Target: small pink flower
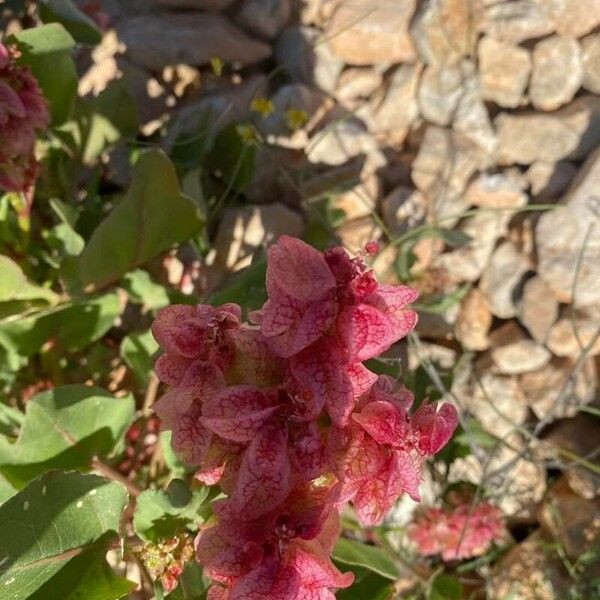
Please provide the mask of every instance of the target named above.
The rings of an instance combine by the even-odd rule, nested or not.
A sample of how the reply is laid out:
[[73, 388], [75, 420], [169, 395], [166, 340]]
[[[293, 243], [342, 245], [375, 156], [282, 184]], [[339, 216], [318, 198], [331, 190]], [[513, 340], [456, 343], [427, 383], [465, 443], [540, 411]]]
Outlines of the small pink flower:
[[434, 508], [429, 508], [418, 515], [408, 530], [409, 537], [417, 547], [419, 554], [426, 556], [440, 554], [445, 561], [458, 560], [479, 556], [485, 553], [494, 541], [498, 540], [502, 537], [504, 530], [501, 511], [488, 503], [484, 502], [476, 505], [462, 504], [451, 510], [446, 511]]

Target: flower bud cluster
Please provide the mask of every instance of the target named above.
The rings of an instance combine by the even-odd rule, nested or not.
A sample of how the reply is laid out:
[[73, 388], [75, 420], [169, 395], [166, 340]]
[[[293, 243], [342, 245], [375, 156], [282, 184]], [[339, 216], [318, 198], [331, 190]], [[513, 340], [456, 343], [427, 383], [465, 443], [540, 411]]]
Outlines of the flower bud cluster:
[[[457, 415], [453, 405], [424, 404], [411, 413], [412, 394], [390, 377], [375, 375], [362, 362], [380, 355], [414, 328], [418, 315], [407, 307], [418, 295], [409, 287], [378, 284], [362, 255], [352, 259], [341, 247], [321, 253], [299, 239], [283, 236], [268, 249], [266, 283], [268, 299], [261, 309], [249, 315], [250, 323], [241, 323], [241, 309], [232, 303], [220, 306], [171, 306], [159, 311], [152, 330], [163, 351], [155, 366], [159, 378], [171, 387], [155, 406], [164, 428], [172, 431], [172, 447], [186, 461], [197, 468], [196, 478], [208, 485], [218, 484], [225, 497], [214, 502], [215, 522], [201, 530], [196, 541], [197, 558], [214, 582], [209, 595], [210, 600], [271, 600], [334, 599], [334, 590], [351, 585], [353, 574], [339, 572], [328, 557], [339, 534], [339, 508], [350, 501], [361, 525], [378, 524], [403, 492], [417, 500], [422, 462], [442, 448], [456, 427]], [[369, 243], [367, 254], [377, 250]]]
[[474, 505], [463, 503], [450, 510], [444, 510], [436, 508], [429, 508], [422, 512], [418, 516], [409, 527], [408, 536], [416, 546], [419, 553], [424, 556], [429, 556], [439, 554], [444, 561], [460, 560], [479, 556], [485, 553], [494, 541], [498, 540], [503, 536], [504, 528], [501, 510], [486, 502]]
[[49, 115], [47, 105], [37, 82], [27, 67], [17, 64], [18, 51], [0, 44], [0, 190], [30, 193], [38, 173], [38, 166], [33, 153], [37, 130], [47, 128], [49, 121]]

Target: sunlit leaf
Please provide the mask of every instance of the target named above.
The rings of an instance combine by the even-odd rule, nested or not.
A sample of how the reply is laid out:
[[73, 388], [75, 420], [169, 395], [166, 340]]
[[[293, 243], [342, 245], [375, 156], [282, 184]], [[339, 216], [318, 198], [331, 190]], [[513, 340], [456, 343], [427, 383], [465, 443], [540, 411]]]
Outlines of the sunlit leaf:
[[[127, 498], [127, 493], [121, 484], [107, 481], [97, 476], [54, 471], [41, 476], [0, 507], [0, 521], [3, 525], [0, 540], [0, 585], [3, 600], [59, 600], [74, 600], [78, 598], [89, 600], [114, 600], [123, 596], [131, 588], [102, 569], [107, 543], [115, 539]], [[60, 577], [63, 569], [70, 569], [71, 577]], [[98, 593], [102, 588], [111, 590], [112, 595]], [[85, 596], [79, 584], [87, 580]]]
[[130, 396], [117, 399], [100, 388], [77, 385], [68, 385], [40, 393], [27, 403], [25, 418], [18, 438], [13, 442], [0, 435], [0, 471], [14, 484], [21, 485], [50, 468], [89, 468], [92, 457], [109, 455], [122, 438], [133, 418], [134, 402]]
[[98, 288], [116, 281], [125, 274], [176, 243], [183, 241], [198, 233], [202, 229], [203, 221], [196, 202], [181, 193], [174, 167], [164, 153], [158, 150], [152, 150], [141, 155], [134, 168], [132, 183], [125, 197], [95, 230], [80, 257], [79, 267], [82, 283], [90, 287]]

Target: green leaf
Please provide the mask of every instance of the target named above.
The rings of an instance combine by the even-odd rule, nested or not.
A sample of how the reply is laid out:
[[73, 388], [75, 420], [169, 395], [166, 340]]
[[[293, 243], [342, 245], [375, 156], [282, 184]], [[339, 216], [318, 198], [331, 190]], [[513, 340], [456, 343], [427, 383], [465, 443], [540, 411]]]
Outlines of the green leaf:
[[339, 600], [364, 600], [368, 598], [370, 600], [390, 600], [394, 591], [393, 585], [388, 578], [385, 578], [374, 572], [364, 568], [354, 567], [350, 570], [354, 571], [355, 579], [352, 585], [346, 589], [339, 590], [335, 597]]
[[9, 302], [42, 299], [52, 304], [58, 302], [58, 297], [55, 293], [48, 289], [34, 284], [29, 281], [19, 266], [6, 256], [0, 254], [0, 302]]
[[255, 168], [255, 156], [256, 148], [243, 140], [238, 131], [236, 124], [230, 124], [222, 129], [216, 137], [213, 146], [206, 158], [207, 168], [222, 179], [226, 187], [241, 194], [252, 180]]
[[461, 600], [463, 597], [462, 587], [459, 581], [454, 577], [443, 573], [436, 576], [431, 583], [431, 585], [427, 593], [427, 600]]
[[85, 246], [85, 242], [82, 236], [75, 231], [76, 212], [72, 207], [53, 197], [49, 202], [53, 211], [60, 221], [51, 231], [52, 238], [63, 254], [69, 256], [78, 256]]
[[193, 468], [188, 466], [180, 460], [172, 449], [171, 440], [171, 431], [162, 431], [159, 436], [160, 450], [166, 465], [172, 476], [183, 477], [193, 472]]
[[20, 486], [50, 468], [89, 468], [92, 457], [109, 455], [123, 436], [133, 418], [134, 404], [132, 397], [116, 399], [100, 388], [81, 385], [68, 385], [40, 393], [28, 402], [24, 422], [18, 439], [13, 443], [0, 436], [0, 471], [13, 483]]
[[169, 304], [170, 300], [165, 287], [152, 281], [148, 272], [138, 269], [125, 275], [120, 285], [127, 291], [131, 301], [141, 303], [148, 309], [155, 310]]
[[104, 540], [109, 541], [109, 536], [105, 536], [98, 543], [74, 558], [57, 574], [31, 596], [28, 600], [116, 600], [124, 597], [131, 591], [137, 587], [136, 583], [117, 576], [105, 559], [106, 551]]
[[174, 167], [162, 151], [152, 150], [141, 155], [134, 168], [132, 184], [126, 196], [97, 228], [80, 257], [79, 268], [83, 284], [93, 288], [98, 288], [116, 281], [125, 274], [176, 243], [184, 241], [200, 231], [203, 221], [195, 202], [181, 193]]
[[98, 96], [87, 98], [79, 104], [76, 113], [76, 120], [80, 129], [82, 162], [88, 166], [93, 166], [108, 147], [124, 137], [134, 137], [137, 133], [138, 121], [135, 103], [124, 82], [120, 80], [113, 80], [108, 85]]
[[55, 53], [71, 51], [75, 46], [75, 41], [65, 28], [59, 24], [51, 24], [38, 27], [27, 29], [17, 33], [14, 36], [18, 43], [20, 50], [28, 56], [42, 56]]
[[29, 316], [0, 321], [0, 345], [21, 356], [31, 356], [37, 353], [46, 341], [52, 341], [60, 347], [70, 351], [80, 350], [101, 337], [111, 328], [115, 320], [121, 314], [121, 304], [117, 293], [109, 293], [78, 303], [61, 306]]
[[1, 402], [0, 403], [0, 434], [9, 436], [16, 435], [15, 433], [23, 424], [25, 416], [20, 410], [13, 408]]
[[454, 229], [439, 228], [432, 230], [433, 236], [431, 237], [438, 237], [443, 240], [445, 244], [451, 247], [456, 248], [466, 245], [472, 241], [472, 238], [467, 234], [460, 230]]
[[399, 578], [400, 574], [392, 556], [382, 548], [365, 544], [345, 538], [340, 538], [336, 544], [332, 554], [332, 557], [341, 563], [363, 567], [388, 579], [395, 580]]
[[29, 66], [39, 83], [44, 95], [48, 101], [53, 124], [58, 126], [67, 119], [72, 111], [76, 97], [78, 80], [74, 62], [70, 53], [75, 44], [74, 40], [64, 27], [58, 23], [54, 23], [21, 31], [12, 37], [22, 54], [20, 61]]
[[143, 332], [133, 333], [125, 337], [122, 342], [120, 348], [120, 354], [124, 361], [133, 372], [138, 382], [142, 386], [146, 386], [149, 380], [149, 376], [153, 369], [153, 357], [158, 349], [158, 344], [154, 339], [150, 330]]
[[202, 571], [198, 563], [194, 561], [190, 561], [185, 567], [183, 572], [179, 579], [179, 585], [174, 591], [165, 596], [165, 600], [205, 600], [208, 587], [208, 582], [203, 576]]
[[434, 294], [425, 298], [420, 302], [413, 305], [416, 310], [436, 314], [441, 314], [445, 312], [454, 305], [462, 300], [471, 288], [470, 282], [457, 287], [454, 291]]
[[61, 23], [76, 41], [86, 44], [94, 45], [100, 43], [102, 39], [101, 33], [93, 21], [76, 7], [70, 0], [42, 0], [39, 7], [42, 20], [46, 23]]
[[15, 495], [19, 491], [0, 473], [0, 506], [6, 501]]
[[205, 487], [190, 489], [184, 481], [179, 479], [175, 479], [170, 482], [166, 491], [158, 490], [147, 490], [138, 496], [133, 521], [134, 530], [144, 541], [156, 541], [174, 536], [184, 530], [188, 525], [196, 526], [203, 521], [200, 511], [208, 496], [209, 488]]
[[[100, 547], [105, 551], [107, 541], [116, 537], [122, 513], [127, 502], [127, 493], [121, 484], [107, 481], [97, 476], [54, 471], [46, 474], [32, 482], [24, 489], [0, 507], [0, 521], [3, 525], [0, 540], [0, 585], [3, 600], [23, 600], [31, 598], [49, 600], [82, 598], [100, 600], [114, 599], [122, 596], [73, 595], [74, 589], [71, 578], [60, 577], [60, 572], [85, 555], [92, 559], [91, 550], [97, 549], [96, 558], [101, 559]], [[37, 593], [46, 588], [47, 595]], [[86, 570], [90, 575], [90, 566]]]
[[215, 306], [230, 302], [234, 302], [238, 304], [246, 311], [257, 309], [263, 304], [266, 299], [265, 279], [266, 269], [266, 262], [263, 256], [257, 256], [249, 267], [233, 277], [229, 280], [225, 287], [212, 294], [209, 300], [210, 304]]

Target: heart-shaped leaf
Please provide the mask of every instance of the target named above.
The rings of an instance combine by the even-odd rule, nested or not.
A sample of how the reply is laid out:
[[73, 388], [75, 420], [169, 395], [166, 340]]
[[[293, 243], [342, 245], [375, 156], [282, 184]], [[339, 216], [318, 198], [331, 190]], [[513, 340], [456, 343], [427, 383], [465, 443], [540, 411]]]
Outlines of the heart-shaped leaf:
[[[0, 539], [0, 589], [3, 600], [23, 600], [27, 599], [62, 600], [80, 598], [103, 600], [117, 599], [127, 592], [122, 581], [118, 585], [115, 577], [104, 570], [107, 566], [104, 560], [107, 542], [116, 537], [122, 513], [127, 502], [127, 492], [121, 484], [107, 481], [99, 476], [53, 471], [34, 481], [0, 507], [0, 521], [2, 528]], [[100, 585], [106, 589], [109, 583], [116, 595], [92, 593]], [[72, 577], [61, 577], [61, 570], [71, 567]], [[78, 584], [86, 580], [90, 594], [84, 593]], [[80, 595], [74, 593], [78, 587]]]
[[79, 259], [79, 268], [82, 282], [90, 288], [99, 288], [117, 281], [125, 274], [176, 243], [186, 240], [200, 231], [203, 221], [196, 203], [182, 193], [173, 165], [162, 151], [154, 150], [142, 154], [135, 165], [131, 187], [125, 197], [96, 229]]
[[20, 486], [50, 468], [89, 468], [91, 457], [110, 454], [122, 438], [133, 417], [134, 403], [131, 397], [117, 399], [100, 388], [81, 385], [68, 385], [41, 393], [28, 402], [25, 419], [18, 438], [13, 442], [0, 435], [0, 471], [11, 483]]

